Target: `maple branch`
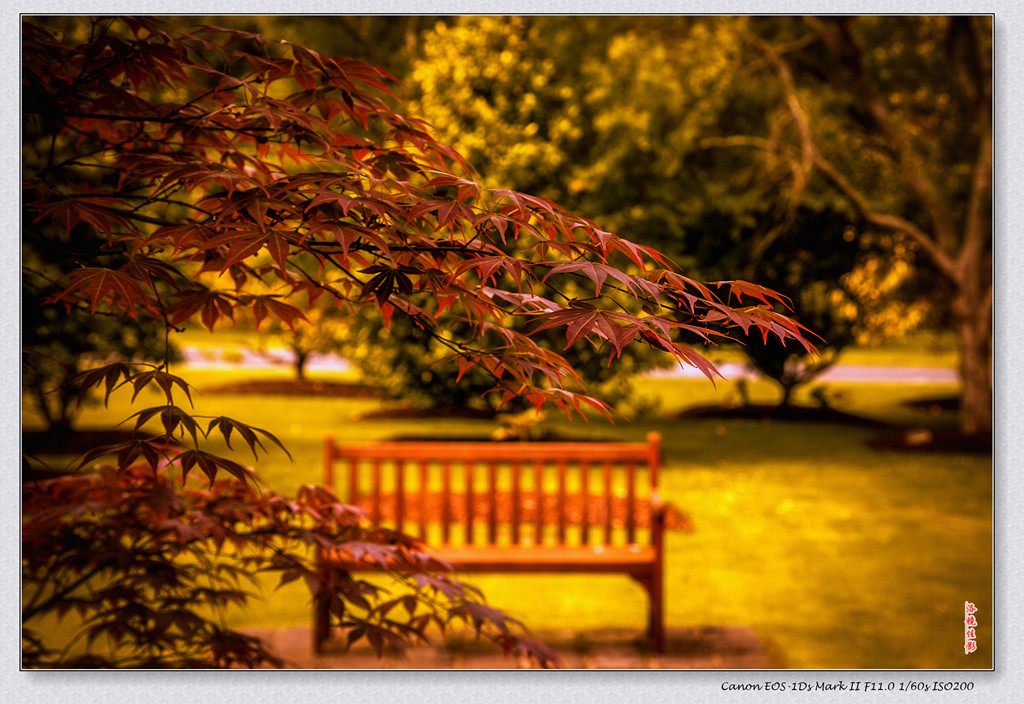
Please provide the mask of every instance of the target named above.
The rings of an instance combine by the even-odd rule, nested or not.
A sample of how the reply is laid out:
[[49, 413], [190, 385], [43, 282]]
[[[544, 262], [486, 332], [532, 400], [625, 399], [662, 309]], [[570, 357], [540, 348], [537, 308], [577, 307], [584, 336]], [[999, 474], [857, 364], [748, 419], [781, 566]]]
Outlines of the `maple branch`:
[[[323, 259], [333, 265], [346, 276], [357, 284], [361, 286], [365, 283], [344, 265], [339, 262], [329, 253], [322, 253]], [[318, 286], [322, 285], [316, 282], [313, 277], [304, 271], [302, 271], [303, 275], [307, 277], [311, 282]], [[324, 290], [335, 295], [336, 291], [332, 287], [327, 289], [323, 283]], [[350, 300], [348, 297], [336, 296], [343, 300]]]
[[[217, 85], [198, 95], [188, 102], [176, 107], [169, 115], [179, 114], [197, 104], [205, 98], [220, 91], [225, 91], [229, 92], [237, 89], [243, 87], [243, 83], [239, 83], [232, 86]], [[220, 74], [221, 77], [225, 77], [225, 74]], [[209, 116], [209, 112], [204, 116]]]
[[112, 207], [107, 207], [106, 210], [127, 219], [154, 225], [166, 227], [175, 227], [183, 224], [179, 221], [174, 221], [143, 214], [133, 210], [128, 210]]
[[65, 117], [90, 120], [104, 120], [109, 121], [166, 124], [198, 128], [203, 130], [216, 131], [237, 132], [247, 136], [259, 138], [265, 133], [275, 131], [272, 127], [261, 128], [257, 127], [225, 126], [197, 123], [215, 113], [209, 113], [192, 117], [182, 117], [178, 118], [154, 115], [134, 115], [123, 113], [84, 113], [68, 111], [61, 114]]
[[97, 565], [96, 567], [84, 572], [75, 580], [70, 584], [63, 588], [51, 594], [46, 600], [39, 602], [36, 598], [40, 596], [42, 592], [36, 592], [31, 603], [22, 611], [22, 623], [29, 621], [38, 614], [51, 609], [54, 604], [58, 603], [80, 586], [86, 583], [105, 569], [103, 565]]
[[[119, 168], [110, 165], [81, 161], [84, 159], [109, 152], [113, 146], [108, 144], [91, 152], [79, 153], [56, 164], [52, 163], [53, 153], [48, 155], [48, 163], [33, 176], [41, 181], [46, 182], [45, 176], [59, 170], [73, 166], [89, 169], [101, 169], [119, 173]], [[51, 150], [54, 149], [57, 134], [56, 130], [52, 137]], [[78, 130], [74, 130], [76, 134], [83, 134]]]
[[[108, 206], [102, 206], [110, 212], [125, 216], [132, 216], [137, 220], [151, 224], [164, 225], [181, 224], [166, 220], [155, 220], [148, 216], [138, 213], [138, 210], [152, 203], [164, 203], [170, 205], [175, 205], [190, 209], [211, 218], [216, 216], [216, 213], [200, 207], [193, 202], [164, 197], [157, 195], [137, 195], [127, 192], [81, 193], [68, 193], [53, 191], [70, 200], [87, 200], [114, 198], [124, 200], [136, 200], [141, 202], [129, 211]], [[168, 186], [168, 193], [180, 188], [179, 184], [175, 183]], [[149, 186], [140, 186], [141, 190]]]
[[[169, 197], [177, 191], [181, 191], [184, 187], [180, 181], [175, 181], [165, 185], [162, 189], [156, 191], [148, 195], [132, 195], [127, 193], [123, 196], [127, 199], [134, 199], [143, 201], [132, 210], [137, 210], [152, 202], [165, 203], [169, 205], [177, 205], [203, 214], [210, 218], [215, 217], [216, 214], [206, 209], [199, 207], [194, 200], [180, 200]], [[152, 186], [148, 185], [139, 185], [139, 190], [146, 190]]]
[[162, 364], [158, 368], [170, 371], [170, 353], [171, 347], [170, 336], [172, 331], [177, 332], [184, 332], [184, 329], [173, 326], [170, 322], [164, 301], [158, 290], [152, 275], [150, 275], [149, 280], [150, 286], [154, 292], [159, 310], [161, 318], [164, 324], [164, 356]]
[[[456, 340], [446, 336], [433, 319], [424, 313], [412, 310], [409, 300], [404, 306], [401, 302], [402, 298], [393, 293], [388, 298], [388, 302], [415, 322], [417, 326], [428, 336], [461, 357], [472, 360], [495, 353], [488, 350], [477, 348], [466, 342]], [[519, 396], [522, 391], [522, 385], [528, 383], [520, 379], [517, 384], [497, 375], [485, 366], [484, 370], [494, 379], [496, 386]], [[340, 295], [335, 288], [316, 280], [300, 266], [294, 267], [313, 285], [330, 293], [337, 299], [352, 301], [352, 299]], [[361, 280], [336, 261], [329, 255], [324, 257], [357, 283], [362, 284]], [[493, 302], [493, 306], [509, 315], [516, 315], [515, 310]], [[570, 300], [567, 296], [561, 294], [566, 300]], [[519, 378], [513, 371], [513, 377]]]
[[[372, 243], [360, 242], [354, 242], [346, 247], [339, 242], [322, 240], [307, 240], [304, 244], [310, 251], [320, 253], [332, 253], [348, 251], [360, 251], [372, 253], [380, 253], [381, 249]], [[388, 247], [389, 251], [402, 252], [427, 253], [438, 252], [480, 255], [481, 251], [465, 245], [390, 245]]]
[[[460, 343], [450, 339], [441, 334], [433, 320], [421, 313], [412, 311], [409, 305], [404, 306], [392, 304], [398, 310], [412, 319], [418, 321], [417, 326], [428, 335], [446, 347], [459, 354], [482, 354], [483, 350], [475, 350], [465, 343]], [[330, 294], [337, 300], [344, 300], [354, 304], [356, 299], [343, 295], [334, 287], [317, 279], [310, 274], [297, 264], [293, 264], [294, 268], [312, 285]], [[329, 254], [323, 254], [324, 259], [332, 264], [353, 281], [361, 286], [365, 283], [347, 268]], [[392, 294], [388, 300], [392, 298], [398, 299], [397, 294]]]
[[[223, 125], [215, 123], [199, 123], [213, 113], [209, 113], [193, 118], [175, 118], [156, 116], [141, 116], [125, 114], [107, 113], [82, 113], [69, 111], [62, 113], [63, 117], [81, 119], [95, 119], [116, 122], [131, 122], [143, 124], [170, 124], [195, 130], [211, 132], [222, 132], [243, 135], [257, 141], [269, 139], [266, 134], [271, 134], [275, 136], [279, 129], [271, 127], [260, 127], [253, 125]], [[73, 126], [69, 125], [69, 129], [73, 129], [80, 134], [86, 134]], [[109, 148], [116, 149], [121, 145], [111, 143]], [[281, 140], [288, 140], [288, 136], [282, 136]], [[87, 135], [96, 138], [93, 134]]]
[[[308, 284], [329, 294], [338, 302], [344, 301], [350, 304], [354, 304], [356, 300], [347, 295], [342, 294], [337, 288], [319, 279], [308, 272], [297, 262], [291, 261], [291, 268], [298, 272], [306, 280]], [[348, 271], [343, 269], [344, 273], [358, 283], [360, 283], [356, 277]]]

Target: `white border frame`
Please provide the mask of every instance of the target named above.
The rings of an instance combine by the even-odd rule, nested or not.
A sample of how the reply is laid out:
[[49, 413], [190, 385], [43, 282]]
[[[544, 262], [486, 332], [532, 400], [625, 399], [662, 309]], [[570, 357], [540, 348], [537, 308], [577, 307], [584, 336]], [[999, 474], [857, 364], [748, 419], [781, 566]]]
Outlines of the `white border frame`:
[[[0, 528], [0, 545], [6, 567], [0, 571], [3, 635], [0, 641], [0, 687], [13, 702], [36, 703], [128, 700], [155, 704], [216, 701], [220, 704], [283, 704], [312, 699], [367, 703], [451, 704], [484, 701], [495, 704], [557, 701], [561, 704], [593, 704], [597, 702], [818, 702], [822, 693], [724, 692], [722, 683], [763, 682], [966, 680], [976, 683], [971, 693], [841, 693], [833, 697], [860, 701], [1011, 702], [1024, 690], [1021, 627], [1024, 615], [1012, 586], [1023, 576], [1019, 547], [1022, 536], [1021, 419], [1024, 365], [1012, 362], [1016, 345], [1024, 342], [1021, 321], [1013, 314], [1024, 288], [1024, 256], [1019, 229], [1024, 222], [1023, 151], [1024, 98], [1019, 78], [1024, 72], [1024, 18], [1016, 0], [997, 0], [986, 5], [965, 0], [892, 2], [818, 2], [706, 0], [698, 4], [657, 0], [576, 2], [527, 0], [510, 2], [387, 0], [311, 4], [289, 0], [270, 2], [237, 1], [212, 13], [208, 2], [136, 0], [76, 4], [66, 1], [13, 2], [0, 0], [0, 51], [3, 56], [0, 101], [12, 108], [20, 102], [20, 15], [53, 13], [192, 14], [363, 14], [370, 11], [381, 14], [657, 14], [661, 13], [750, 14], [993, 13], [995, 17], [995, 247], [995, 428], [994, 432], [995, 598], [996, 617], [994, 671], [754, 671], [579, 671], [557, 672], [515, 671], [416, 671], [104, 672], [20, 672], [19, 576], [14, 567], [19, 550], [19, 529], [14, 510]], [[5, 506], [20, 506], [20, 433], [19, 380], [20, 300], [18, 247], [20, 175], [19, 115], [15, 115], [0, 136], [8, 166], [0, 172], [0, 235], [7, 246], [0, 250], [0, 291], [7, 304], [0, 308], [0, 399], [0, 436], [4, 441], [0, 498]]]

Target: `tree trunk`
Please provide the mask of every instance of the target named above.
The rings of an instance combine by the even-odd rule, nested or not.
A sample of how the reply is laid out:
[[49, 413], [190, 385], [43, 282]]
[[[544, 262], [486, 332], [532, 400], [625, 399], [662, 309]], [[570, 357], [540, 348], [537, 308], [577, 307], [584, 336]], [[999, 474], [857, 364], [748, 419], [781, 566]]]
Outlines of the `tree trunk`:
[[36, 401], [36, 405], [40, 412], [48, 429], [52, 430], [56, 422], [51, 411], [46, 393], [40, 385], [36, 385], [33, 390]]
[[992, 318], [975, 310], [976, 303], [960, 293], [954, 303], [957, 330], [961, 347], [960, 374], [962, 383], [959, 428], [967, 436], [991, 443], [992, 423], [992, 391], [990, 366]]
[[792, 396], [795, 389], [799, 384], [798, 381], [791, 379], [787, 379], [783, 380], [778, 380], [781, 386], [783, 393], [779, 406], [783, 408], [787, 408], [791, 406], [792, 402]]
[[294, 367], [296, 374], [297, 381], [305, 381], [305, 369], [309, 356], [307, 352], [294, 348], [293, 349], [295, 356], [295, 362]]
[[33, 389], [37, 406], [40, 411], [48, 431], [61, 434], [69, 434], [73, 429], [74, 412], [77, 395], [69, 392], [66, 387], [67, 382], [73, 375], [69, 373], [62, 378], [60, 387], [53, 391], [48, 392], [38, 385]]

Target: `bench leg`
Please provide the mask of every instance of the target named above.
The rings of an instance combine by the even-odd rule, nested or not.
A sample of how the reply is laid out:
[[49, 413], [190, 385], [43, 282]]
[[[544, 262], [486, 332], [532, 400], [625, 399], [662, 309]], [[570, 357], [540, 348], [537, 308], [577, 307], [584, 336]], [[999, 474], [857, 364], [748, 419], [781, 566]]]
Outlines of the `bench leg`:
[[647, 635], [653, 652], [660, 653], [664, 651], [663, 590], [663, 581], [660, 569], [656, 569], [653, 575], [634, 576], [634, 579], [642, 585], [649, 595], [649, 613]]
[[663, 601], [663, 581], [661, 572], [659, 569], [651, 580], [652, 584], [650, 590], [650, 613], [649, 636], [651, 641], [652, 649], [655, 653], [662, 653], [664, 649], [664, 624]]

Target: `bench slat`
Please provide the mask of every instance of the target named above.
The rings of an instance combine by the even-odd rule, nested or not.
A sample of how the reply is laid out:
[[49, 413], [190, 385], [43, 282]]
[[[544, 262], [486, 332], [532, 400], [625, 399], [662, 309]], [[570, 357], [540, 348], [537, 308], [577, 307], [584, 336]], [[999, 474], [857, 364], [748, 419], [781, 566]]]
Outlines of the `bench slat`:
[[400, 532], [404, 530], [405, 515], [406, 511], [405, 504], [405, 481], [404, 460], [397, 460], [395, 468], [396, 502], [396, 530]]
[[521, 520], [521, 499], [520, 495], [521, 481], [521, 463], [517, 462], [513, 462], [512, 467], [512, 515], [511, 520], [512, 536], [511, 540], [513, 545], [519, 545], [521, 540], [521, 532], [520, 528]]
[[442, 544], [446, 545], [451, 542], [451, 461], [444, 461], [442, 464], [442, 502], [441, 506], [442, 516]]
[[558, 482], [557, 499], [558, 522], [557, 535], [557, 543], [563, 546], [566, 542], [567, 510], [566, 509], [566, 461], [559, 461], [557, 464]]
[[425, 541], [427, 537], [428, 498], [429, 494], [428, 474], [429, 466], [428, 462], [424, 460], [418, 461], [419, 475], [419, 507], [420, 511], [419, 530], [419, 535], [420, 539]]
[[590, 466], [588, 462], [583, 462], [580, 466], [581, 491], [582, 501], [581, 532], [581, 540], [582, 544], [586, 545], [590, 543], [590, 518], [589, 470]]
[[465, 524], [465, 544], [473, 544], [474, 540], [475, 505], [474, 482], [474, 463], [466, 462], [465, 467], [465, 513], [466, 517]]
[[533, 498], [535, 506], [534, 535], [534, 543], [537, 545], [544, 545], [544, 493], [543, 478], [545, 466], [543, 462], [538, 460], [534, 462], [534, 487]]
[[[630, 461], [626, 466], [627, 477], [626, 506], [635, 506], [636, 496], [635, 488], [636, 482], [636, 464]], [[626, 511], [626, 539], [628, 544], [634, 544], [636, 541], [636, 516], [634, 511]]]
[[381, 506], [382, 488], [381, 460], [374, 460], [372, 466], [373, 475], [372, 482], [372, 493], [373, 501], [371, 521], [375, 524], [380, 524], [382, 516]]
[[358, 503], [361, 497], [360, 495], [358, 478], [359, 462], [354, 458], [349, 460], [348, 465], [348, 472], [349, 486], [347, 499], [350, 503], [354, 504]]
[[488, 464], [488, 473], [489, 491], [488, 528], [487, 539], [489, 544], [495, 544], [497, 540], [497, 463], [491, 460]]
[[335, 442], [333, 434], [325, 437], [324, 450], [324, 480], [325, 486], [333, 491], [335, 484], [334, 470], [335, 448]]
[[609, 546], [612, 542], [612, 467], [611, 463], [605, 462], [602, 468], [603, 477], [604, 519], [604, 544]]

